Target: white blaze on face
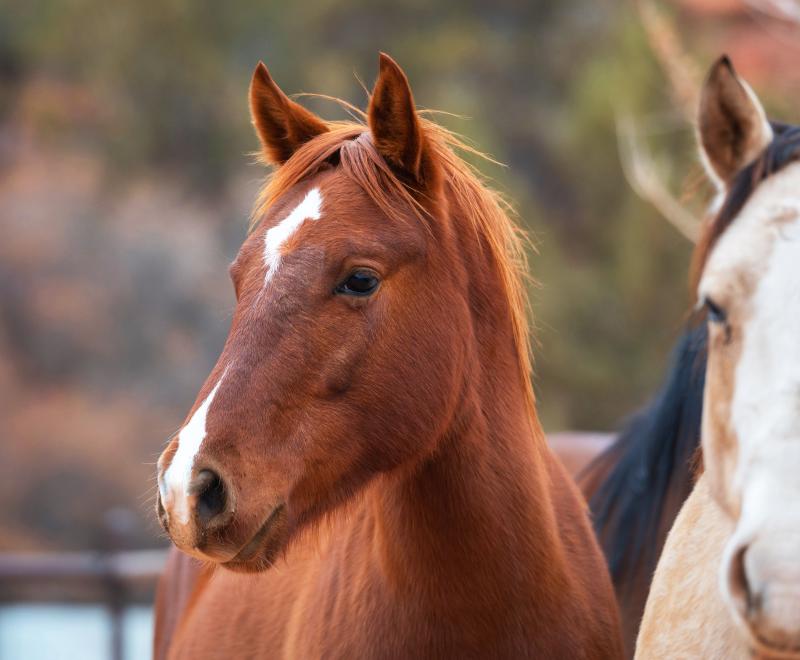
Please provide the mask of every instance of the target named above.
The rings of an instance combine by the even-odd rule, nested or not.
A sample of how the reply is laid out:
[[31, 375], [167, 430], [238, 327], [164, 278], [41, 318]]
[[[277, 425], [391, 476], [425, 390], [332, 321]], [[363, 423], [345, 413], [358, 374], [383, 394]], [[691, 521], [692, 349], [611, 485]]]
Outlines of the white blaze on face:
[[[749, 481], [765, 470], [774, 476], [767, 479], [777, 487], [777, 479], [794, 472], [792, 483], [800, 487], [800, 414], [800, 162], [789, 166], [761, 183], [712, 251], [699, 288], [699, 296], [710, 298], [727, 310], [741, 337], [730, 409], [731, 428], [735, 431], [738, 448], [737, 468], [733, 491], [744, 495]], [[796, 512], [800, 522], [800, 508]]]
[[168, 468], [164, 474], [161, 484], [161, 494], [163, 501], [171, 501], [170, 515], [176, 517], [181, 523], [186, 524], [189, 520], [190, 514], [187, 499], [195, 458], [206, 435], [206, 421], [209, 410], [223, 380], [226, 372], [223, 373], [218, 382], [202, 403], [196, 410], [189, 421], [178, 434], [178, 448]]
[[289, 239], [307, 219], [319, 220], [321, 216], [322, 197], [319, 188], [313, 188], [305, 196], [298, 206], [285, 218], [266, 232], [264, 239], [264, 260], [267, 270], [265, 276], [265, 285], [271, 280], [280, 265], [282, 248]]
[[[710, 255], [698, 293], [735, 312], [732, 322], [739, 326], [740, 336], [730, 410], [730, 427], [737, 437], [735, 473], [718, 475], [731, 485], [729, 490], [742, 506], [735, 532], [727, 547], [725, 566], [737, 550], [746, 546], [750, 569], [758, 562], [758, 570], [748, 571], [749, 577], [762, 583], [790, 585], [794, 593], [792, 606], [800, 606], [800, 487], [800, 193], [800, 163], [793, 164], [761, 183]], [[726, 347], [713, 347], [708, 360], [725, 358], [712, 353]], [[707, 465], [707, 471], [720, 470], [720, 465]], [[719, 441], [704, 436], [703, 443]]]
[[[739, 526], [739, 533], [762, 535], [783, 532], [800, 535], [800, 508], [795, 505], [800, 499], [800, 198], [795, 197], [800, 181], [800, 169], [796, 164], [791, 171], [776, 175], [776, 184], [784, 176], [783, 184], [791, 184], [791, 188], [782, 190], [792, 196], [773, 197], [781, 206], [773, 205], [765, 209], [774, 225], [767, 230], [773, 235], [772, 246], [761, 268], [750, 304], [749, 318], [746, 318], [731, 407], [731, 420], [740, 444], [734, 486], [742, 495], [742, 510]], [[796, 562], [800, 562], [796, 536], [789, 549]]]

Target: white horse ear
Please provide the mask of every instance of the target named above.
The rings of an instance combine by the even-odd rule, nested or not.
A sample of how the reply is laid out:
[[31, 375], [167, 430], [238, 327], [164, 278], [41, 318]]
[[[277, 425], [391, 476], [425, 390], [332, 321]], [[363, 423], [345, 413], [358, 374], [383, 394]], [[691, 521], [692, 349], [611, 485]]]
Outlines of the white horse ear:
[[711, 68], [702, 89], [697, 127], [702, 159], [709, 177], [721, 189], [725, 189], [736, 174], [759, 155], [773, 139], [773, 132], [761, 103], [747, 83], [739, 78], [727, 56], [721, 56]]

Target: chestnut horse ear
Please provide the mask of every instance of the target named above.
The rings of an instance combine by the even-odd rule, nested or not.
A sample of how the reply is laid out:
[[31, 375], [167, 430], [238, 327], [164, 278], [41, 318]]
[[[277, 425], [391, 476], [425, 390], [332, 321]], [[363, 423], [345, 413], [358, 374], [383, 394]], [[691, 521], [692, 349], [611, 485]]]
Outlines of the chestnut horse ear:
[[723, 55], [712, 67], [702, 88], [698, 121], [698, 133], [705, 167], [710, 178], [721, 188], [725, 188], [736, 174], [754, 159], [772, 140], [773, 132], [762, 106], [750, 87], [738, 77], [728, 57]]
[[287, 97], [273, 80], [263, 62], [259, 62], [254, 72], [250, 86], [249, 95], [251, 118], [263, 147], [265, 155], [270, 163], [279, 164], [286, 162], [301, 145], [320, 134], [327, 132], [328, 128], [320, 118]]
[[417, 183], [425, 183], [428, 168], [425, 139], [407, 77], [397, 63], [385, 53], [379, 53], [379, 74], [370, 98], [368, 113], [368, 122], [375, 147], [388, 163], [401, 173]]

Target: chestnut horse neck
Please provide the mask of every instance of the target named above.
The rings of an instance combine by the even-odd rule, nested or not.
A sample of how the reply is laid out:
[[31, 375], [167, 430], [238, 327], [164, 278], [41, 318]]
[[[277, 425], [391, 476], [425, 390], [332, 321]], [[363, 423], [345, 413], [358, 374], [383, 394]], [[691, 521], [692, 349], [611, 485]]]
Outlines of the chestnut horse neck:
[[[530, 567], [531, 575], [543, 570], [569, 570], [554, 549], [548, 568], [535, 560], [508, 562], [509, 552], [522, 556], [535, 548], [540, 558], [548, 555], [557, 528], [549, 489], [562, 487], [561, 474], [551, 475], [552, 463], [536, 413], [530, 375], [523, 239], [503, 202], [452, 149], [469, 149], [445, 129], [423, 119], [428, 146], [443, 176], [441, 199], [435, 200], [416, 194], [395, 176], [375, 148], [365, 126], [357, 123], [332, 123], [329, 131], [301, 147], [274, 175], [260, 195], [253, 218], [255, 227], [266, 208], [296, 184], [333, 163], [355, 181], [389, 217], [404, 221], [396, 209], [410, 206], [436, 245], [463, 273], [473, 324], [465, 341], [466, 381], [448, 431], [432, 456], [375, 481], [366, 494], [376, 518], [385, 568], [410, 586], [431, 585], [432, 570], [439, 577], [433, 590], [445, 597], [440, 585], [445, 581], [455, 589], [471, 584], [463, 596], [474, 599], [474, 579], [498, 586], [497, 570], [509, 572], [505, 579], [525, 582], [518, 573], [521, 564]], [[548, 585], [540, 576], [525, 588], [529, 598], [532, 587]], [[476, 556], [482, 558], [482, 566], [474, 566]]]

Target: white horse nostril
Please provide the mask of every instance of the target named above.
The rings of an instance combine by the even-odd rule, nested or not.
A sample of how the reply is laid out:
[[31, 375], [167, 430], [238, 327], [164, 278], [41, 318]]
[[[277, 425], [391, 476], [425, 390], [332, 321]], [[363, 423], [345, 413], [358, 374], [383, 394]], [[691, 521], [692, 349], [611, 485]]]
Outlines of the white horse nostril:
[[737, 545], [732, 551], [725, 569], [726, 582], [723, 586], [737, 619], [747, 629], [754, 642], [776, 648], [800, 648], [800, 618], [796, 615], [800, 610], [800, 572], [797, 568], [792, 541], [780, 542], [787, 537], [780, 534], [762, 534], [747, 544]]
[[745, 556], [747, 551], [747, 547], [743, 546], [736, 551], [731, 561], [730, 570], [730, 575], [732, 595], [741, 599], [748, 607], [751, 599], [751, 592], [746, 570], [745, 565]]
[[800, 622], [796, 613], [800, 610], [800, 589], [780, 584], [765, 585], [758, 593], [753, 595], [748, 612], [748, 623], [756, 638], [760, 641], [778, 649], [800, 649]]
[[749, 584], [745, 566], [745, 557], [748, 547], [747, 545], [740, 545], [727, 553], [727, 560], [723, 560], [721, 588], [723, 593], [727, 595], [727, 599], [742, 620], [746, 619], [750, 608], [751, 594], [751, 588]]

